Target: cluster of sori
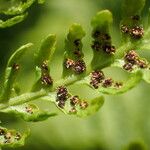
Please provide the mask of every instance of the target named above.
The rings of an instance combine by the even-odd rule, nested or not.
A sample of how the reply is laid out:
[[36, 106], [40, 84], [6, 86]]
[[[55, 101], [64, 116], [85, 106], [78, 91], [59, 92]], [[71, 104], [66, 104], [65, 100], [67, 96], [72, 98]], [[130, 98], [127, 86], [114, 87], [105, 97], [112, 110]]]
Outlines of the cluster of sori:
[[58, 107], [60, 107], [62, 110], [65, 106], [65, 104], [68, 100], [69, 102], [70, 107], [71, 105], [69, 112], [70, 113], [77, 113], [77, 111], [76, 107], [80, 106], [78, 107], [83, 110], [87, 108], [88, 107], [88, 103], [85, 101], [80, 99], [77, 95], [73, 96], [70, 94], [69, 93], [66, 87], [62, 86], [61, 86], [57, 88], [57, 96], [56, 100]]
[[0, 128], [0, 138], [3, 139], [4, 143], [8, 144], [6, 143], [10, 144], [8, 143], [14, 143], [16, 140], [16, 142], [21, 139], [21, 134], [17, 132], [17, 133], [12, 132], [14, 131], [7, 131], [6, 129], [2, 128]]
[[97, 29], [94, 31], [93, 30], [92, 38], [93, 36], [94, 40], [91, 47], [93, 48], [91, 49], [98, 51], [102, 50], [108, 54], [114, 54], [116, 50], [115, 46], [112, 45], [111, 38], [109, 34], [108, 33], [104, 33], [100, 31]]
[[138, 23], [139, 25], [140, 16], [138, 15], [134, 15], [136, 16], [131, 16], [130, 19], [132, 23], [131, 25], [123, 25], [125, 24], [121, 25], [121, 32], [124, 34], [130, 35], [131, 37], [135, 39], [139, 39], [143, 37], [144, 33], [144, 31], [143, 27], [139, 26]]
[[73, 41], [73, 48], [72, 52], [73, 50], [72, 56], [73, 54], [74, 59], [68, 58], [66, 58], [64, 64], [66, 68], [72, 70], [74, 73], [79, 74], [84, 73], [82, 72], [86, 71], [86, 65], [83, 59], [82, 60], [83, 56], [83, 53], [81, 51], [82, 47], [81, 49], [81, 40], [79, 39], [77, 39]]
[[41, 66], [41, 83], [44, 85], [52, 85], [53, 83], [53, 81], [49, 73], [48, 62], [49, 61], [44, 61]]
[[131, 50], [125, 54], [124, 58], [125, 64], [123, 66], [124, 69], [128, 71], [132, 71], [135, 67], [141, 68], [141, 69], [149, 67], [148, 66], [148, 64], [146, 60], [141, 59], [138, 55], [134, 50]]
[[95, 71], [94, 71], [91, 73], [90, 84], [91, 85], [96, 89], [99, 88], [99, 87], [101, 83], [102, 87], [107, 88], [112, 86], [116, 88], [118, 88], [122, 87], [123, 83], [121, 82], [116, 82], [111, 78], [106, 78], [103, 72], [101, 71], [97, 71], [99, 70]]
[[75, 61], [71, 59], [67, 58], [65, 62], [65, 65], [67, 69], [71, 69], [73, 71], [78, 74], [83, 73], [86, 69], [86, 65], [84, 61], [83, 60], [79, 60]]
[[25, 108], [25, 112], [30, 113], [28, 114], [33, 114], [33, 110], [31, 106], [26, 106]]

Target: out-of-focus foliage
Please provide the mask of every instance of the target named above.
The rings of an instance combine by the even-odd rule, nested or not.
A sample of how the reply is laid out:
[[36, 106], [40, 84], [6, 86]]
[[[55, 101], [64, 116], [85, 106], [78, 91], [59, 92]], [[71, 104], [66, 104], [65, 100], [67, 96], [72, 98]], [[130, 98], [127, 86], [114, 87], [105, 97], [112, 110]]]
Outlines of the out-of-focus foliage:
[[[27, 14], [27, 9], [37, 0], [25, 0], [27, 1], [21, 0], [1, 0], [0, 3], [0, 28], [3, 28], [10, 27], [18, 23], [19, 23], [25, 19], [28, 13]], [[42, 4], [46, 0], [38, 0], [38, 3]]]

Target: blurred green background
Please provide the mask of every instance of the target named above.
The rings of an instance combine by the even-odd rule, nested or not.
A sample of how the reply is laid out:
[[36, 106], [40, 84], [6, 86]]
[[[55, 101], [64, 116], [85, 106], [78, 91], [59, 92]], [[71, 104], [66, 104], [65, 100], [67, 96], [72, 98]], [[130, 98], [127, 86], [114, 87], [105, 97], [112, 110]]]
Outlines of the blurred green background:
[[[39, 123], [26, 123], [21, 120], [19, 120], [13, 116], [7, 116], [1, 115], [2, 124], [10, 128], [14, 128], [22, 130], [27, 128], [31, 128], [31, 136], [28, 138], [25, 146], [15, 150], [60, 150], [58, 149], [65, 150], [121, 150], [131, 143], [138, 142], [146, 146], [146, 149], [150, 149], [150, 108], [149, 110], [150, 102], [150, 86], [144, 82], [141, 82], [138, 86], [123, 95], [111, 96], [105, 96], [105, 101], [104, 105], [99, 112], [94, 115], [87, 118], [79, 118], [72, 116], [68, 116], [61, 113], [58, 116]], [[56, 33], [57, 37], [57, 52], [55, 53], [51, 68], [51, 73], [55, 80], [59, 79], [62, 68], [62, 62], [64, 46], [64, 40], [70, 25], [75, 22], [81, 23], [86, 31], [87, 35], [84, 41], [84, 47], [85, 59], [88, 64], [91, 60], [92, 52], [90, 48], [91, 38], [90, 36], [91, 32], [90, 20], [98, 11], [106, 8], [112, 11], [114, 16], [114, 23], [111, 31], [113, 39], [113, 42], [118, 48], [121, 43], [119, 30], [119, 22], [121, 18], [121, 6], [122, 0], [46, 0], [46, 4], [42, 5], [34, 4], [29, 10], [29, 14], [25, 21], [10, 28], [4, 29], [0, 29], [0, 68], [2, 73], [3, 71], [9, 56], [20, 46], [29, 42], [35, 43], [34, 45], [26, 55], [23, 61], [22, 73], [20, 75], [17, 79], [21, 86], [22, 90], [21, 92], [29, 91], [34, 80], [34, 68], [33, 53], [38, 50], [41, 40], [50, 33]], [[75, 93], [81, 93], [83, 98], [93, 97], [96, 94], [85, 87], [71, 87], [70, 89]], [[124, 78], [124, 72], [118, 69], [105, 69], [106, 73], [110, 76], [116, 77], [117, 79]], [[54, 106], [52, 106], [43, 102], [37, 102], [40, 106], [45, 108], [47, 105], [53, 111], [57, 111]], [[147, 0], [146, 7], [143, 12], [143, 16], [146, 16], [150, 4], [149, 0]], [[140, 52], [142, 56], [145, 56], [150, 62], [150, 52]]]

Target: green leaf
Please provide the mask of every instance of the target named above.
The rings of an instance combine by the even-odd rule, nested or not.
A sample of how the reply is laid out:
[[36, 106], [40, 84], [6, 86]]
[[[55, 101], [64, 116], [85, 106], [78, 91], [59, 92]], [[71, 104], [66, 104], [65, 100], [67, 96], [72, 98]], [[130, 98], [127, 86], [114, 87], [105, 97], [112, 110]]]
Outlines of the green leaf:
[[21, 58], [24, 54], [32, 45], [30, 42], [29, 44], [27, 44], [21, 47], [13, 53], [8, 62], [7, 65], [5, 73], [4, 86], [1, 94], [1, 98], [0, 99], [3, 101], [7, 102], [9, 99], [11, 95], [11, 90], [12, 92], [13, 86], [14, 84], [19, 71], [20, 66], [19, 63], [19, 62]]
[[5, 5], [3, 0], [0, 4], [3, 6], [3, 5], [6, 6], [8, 6], [3, 8], [2, 6], [2, 11], [0, 13], [2, 13], [6, 15], [16, 15], [24, 13], [35, 1], [36, 0], [28, 0], [25, 2], [23, 2], [19, 0], [20, 1], [15, 1], [11, 2], [9, 1], [5, 1]]
[[98, 91], [99, 92], [107, 94], [115, 95], [116, 94], [121, 94], [126, 92], [133, 88], [140, 82], [142, 78], [142, 75], [139, 71], [138, 73], [132, 74], [130, 75], [126, 81], [122, 82], [121, 81], [122, 85], [121, 87], [115, 87], [115, 85], [112, 85], [111, 87], [103, 88], [105, 87], [100, 87], [97, 89]]
[[[145, 0], [124, 0], [123, 3], [122, 11], [122, 15], [121, 28], [120, 26], [121, 30], [124, 44], [125, 43], [131, 40], [133, 41], [131, 42], [135, 41], [133, 42], [141, 41], [140, 39], [143, 37], [144, 33], [141, 17], [141, 13], [143, 9], [145, 4]], [[138, 30], [141, 31], [141, 34], [135, 34], [134, 30]]]
[[124, 0], [123, 3], [123, 12], [122, 10], [123, 14], [123, 17], [130, 17], [136, 15], [140, 15], [142, 10], [143, 10], [145, 4], [145, 0]]
[[44, 111], [39, 109], [35, 104], [22, 104], [24, 105], [11, 106], [6, 109], [0, 111], [2, 112], [10, 114], [14, 114], [14, 115], [19, 117], [26, 121], [30, 122], [34, 122], [41, 121], [48, 119], [49, 117], [56, 116], [56, 113], [52, 113], [48, 111]]
[[85, 117], [93, 114], [99, 110], [103, 104], [104, 102], [104, 97], [102, 96], [100, 96], [96, 98], [89, 100], [85, 100], [80, 98], [76, 95], [72, 95], [69, 91], [68, 94], [66, 101], [65, 99], [65, 104], [61, 103], [63, 101], [58, 101], [57, 97], [57, 93], [55, 92], [51, 93], [49, 93], [49, 95], [42, 98], [44, 100], [52, 102], [63, 112], [66, 114], [73, 115], [75, 115], [79, 117]]
[[0, 147], [3, 147], [1, 148], [5, 147], [14, 148], [22, 146], [25, 144], [25, 141], [29, 134], [29, 131], [26, 132], [22, 134], [19, 132], [15, 130], [11, 130], [1, 127], [0, 128], [0, 134], [1, 132], [0, 137]]
[[[80, 24], [75, 23], [70, 27], [69, 32], [67, 36], [67, 38], [68, 42], [75, 42], [73, 41], [77, 39], [81, 39], [85, 36], [85, 32]], [[68, 51], [69, 53], [69, 48]], [[72, 44], [74, 43], [70, 43]]]
[[[115, 52], [115, 47], [112, 46], [111, 38], [110, 35], [109, 31], [109, 27], [113, 20], [113, 18], [111, 12], [108, 10], [104, 10], [99, 12], [98, 12], [94, 18], [92, 19], [91, 24], [93, 28], [92, 34], [93, 40], [94, 38], [92, 45], [93, 53], [94, 53], [92, 61], [91, 66], [93, 70], [100, 69], [111, 64], [114, 60], [114, 57], [111, 53], [111, 50], [114, 49], [114, 50], [113, 54]], [[108, 48], [110, 51], [110, 52], [106, 52], [106, 48]]]
[[32, 43], [28, 43], [28, 44], [22, 46], [17, 50], [13, 53], [9, 60], [7, 64], [7, 67], [11, 67], [14, 63], [18, 63], [23, 55], [24, 55], [27, 50], [29, 50], [30, 47], [34, 45]]
[[99, 12], [95, 15], [97, 16], [94, 16], [91, 22], [92, 27], [95, 28], [100, 28], [104, 30], [102, 31], [108, 31], [108, 27], [111, 23], [112, 25], [113, 20], [112, 13], [108, 10], [103, 10]]
[[[142, 79], [148, 83], [150, 83], [150, 64], [146, 59], [140, 58], [140, 60], [144, 60], [147, 66], [144, 68], [140, 68], [139, 66], [135, 65], [133, 65], [133, 69], [130, 71], [131, 70], [127, 71], [131, 74], [137, 74], [139, 71], [142, 75]], [[125, 67], [123, 67], [126, 63], [124, 59], [116, 59], [114, 63], [113, 65], [112, 63], [112, 66], [122, 68], [122, 69]]]
[[[23, 21], [27, 15], [28, 13], [26, 12], [29, 7], [31, 7], [31, 5], [37, 0], [28, 0], [24, 1], [18, 0], [1, 0], [0, 3], [0, 14], [2, 14], [6, 19], [4, 22], [1, 18], [0, 21], [0, 28], [3, 28], [10, 27], [18, 23]], [[44, 4], [45, 0], [38, 0], [38, 3], [42, 4], [43, 2]], [[7, 19], [8, 18], [10, 19]]]
[[38, 66], [42, 66], [41, 65], [44, 61], [48, 61], [50, 62], [53, 55], [56, 47], [55, 48], [56, 44], [56, 36], [57, 35], [52, 34], [48, 35], [44, 40], [42, 40], [41, 46], [38, 52], [37, 53], [36, 55], [35, 53], [36, 59], [36, 63]]
[[101, 71], [101, 69], [106, 67], [110, 65], [110, 64], [114, 62], [114, 56], [111, 56], [101, 51], [102, 52], [94, 52], [94, 56], [92, 62], [92, 69], [95, 70], [100, 69]]
[[10, 27], [16, 24], [21, 22], [26, 18], [27, 14], [28, 13], [24, 13], [26, 14], [18, 15], [9, 19], [5, 21], [4, 21], [0, 19], [0, 28], [3, 28]]
[[[93, 87], [93, 85], [91, 85], [91, 75], [90, 75], [86, 77], [82, 80], [76, 83], [77, 85], [78, 83], [78, 86], [84, 85], [88, 85], [91, 88], [96, 91], [98, 91], [98, 93], [110, 94], [111, 95], [121, 94], [126, 92], [136, 86], [142, 79], [142, 73], [140, 72], [135, 72], [137, 73], [130, 74], [127, 80], [125, 81], [113, 81], [111, 85], [112, 86], [105, 87], [104, 85], [103, 87], [103, 82], [99, 83], [98, 88]], [[103, 81], [105, 80], [104, 78]]]
[[89, 105], [86, 110], [81, 110], [77, 112], [77, 116], [80, 117], [84, 117], [92, 115], [97, 112], [98, 112], [101, 107], [103, 106], [104, 102], [104, 97], [102, 96], [95, 98], [89, 101]]
[[[84, 55], [82, 51], [82, 49], [83, 45], [82, 40], [85, 36], [85, 32], [80, 24], [75, 23], [70, 27], [69, 32], [66, 39], [65, 40], [65, 50], [64, 55], [63, 72], [63, 77], [64, 77], [74, 74], [80, 74], [75, 71], [74, 66], [75, 65], [77, 61], [81, 61], [84, 62], [83, 59]], [[72, 62], [72, 65], [67, 65], [68, 63], [67, 62], [68, 60]]]
[[51, 87], [53, 83], [53, 81], [50, 75], [50, 66], [51, 60], [56, 48], [56, 35], [51, 34], [43, 40], [40, 48], [38, 52], [35, 54], [36, 58], [36, 80], [34, 85], [33, 86], [32, 91], [36, 91], [42, 88], [49, 90], [50, 86]]

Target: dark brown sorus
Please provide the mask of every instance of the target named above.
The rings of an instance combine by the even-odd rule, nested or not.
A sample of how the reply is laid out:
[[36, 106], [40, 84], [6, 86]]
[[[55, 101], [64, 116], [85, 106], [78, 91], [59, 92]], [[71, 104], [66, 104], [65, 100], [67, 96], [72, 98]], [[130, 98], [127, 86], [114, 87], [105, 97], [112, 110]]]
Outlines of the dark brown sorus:
[[75, 73], [79, 74], [84, 72], [86, 69], [86, 65], [84, 61], [82, 60], [77, 60], [75, 63], [74, 68], [73, 68], [75, 72]]
[[25, 108], [27, 113], [33, 114], [33, 110], [30, 106], [26, 106]]
[[147, 64], [146, 61], [145, 61], [141, 59], [138, 59], [140, 60], [136, 60], [138, 61], [136, 62], [139, 67], [142, 68], [147, 68]]
[[101, 33], [101, 32], [97, 30], [92, 33], [92, 37], [96, 39], [96, 38], [100, 37]]
[[80, 103], [80, 100], [78, 96], [74, 96], [70, 98], [70, 103], [73, 107], [74, 106]]
[[131, 62], [129, 63], [135, 64], [136, 62], [139, 58], [139, 57], [135, 51], [133, 50], [129, 51], [124, 57], [124, 58], [126, 62]]
[[97, 41], [93, 41], [93, 44], [91, 46], [92, 49], [98, 51], [100, 51], [102, 49], [102, 45]]
[[66, 101], [68, 97], [68, 92], [67, 88], [63, 86], [59, 86], [57, 89], [57, 100], [55, 101]]
[[123, 84], [122, 82], [115, 82], [115, 83], [114, 87], [119, 88], [120, 88], [124, 85]]
[[113, 82], [114, 81], [110, 78], [108, 78], [104, 80], [102, 84], [102, 86], [107, 88], [108, 87], [112, 86]]
[[81, 101], [80, 104], [80, 108], [82, 109], [86, 109], [88, 107], [88, 103], [85, 101]]
[[141, 27], [137, 26], [131, 29], [130, 30], [130, 34], [133, 38], [138, 39], [142, 37], [143, 37], [144, 33], [144, 29]]
[[52, 85], [53, 81], [50, 75], [48, 74], [43, 74], [41, 78], [41, 80], [42, 84], [47, 85]]
[[15, 63], [12, 65], [12, 68], [17, 71], [18, 70], [20, 69], [20, 65]]
[[113, 54], [117, 51], [116, 50], [115, 46], [110, 45], [106, 44], [107, 45], [103, 45], [103, 50], [108, 54]]
[[9, 139], [5, 139], [4, 143], [11, 143], [11, 140]]
[[104, 79], [104, 73], [101, 71], [95, 70], [97, 71], [92, 71], [91, 76], [93, 80], [93, 78], [98, 80], [99, 80], [99, 81]]
[[133, 69], [133, 64], [131, 63], [126, 63], [123, 65], [123, 69], [127, 70], [128, 71], [132, 71]]
[[133, 20], [138, 21], [140, 20], [140, 16], [138, 15], [133, 15], [135, 16], [131, 16], [132, 21]]
[[97, 89], [99, 87], [99, 83], [101, 83], [104, 78], [104, 75], [102, 71], [98, 71], [97, 69], [97, 71], [93, 71], [91, 74], [90, 84], [95, 88]]
[[120, 28], [122, 33], [129, 33], [129, 28], [125, 25], [121, 25], [121, 27]]
[[92, 37], [95, 39], [99, 39], [103, 41], [107, 41], [112, 39], [111, 38], [109, 34], [107, 33], [101, 33], [101, 32], [97, 30], [92, 33]]
[[7, 132], [4, 136], [5, 139], [11, 139], [12, 135], [12, 133], [11, 132]]
[[147, 68], [147, 62], [144, 60], [140, 59], [137, 53], [133, 50], [129, 51], [124, 57], [124, 59], [126, 63], [124, 66], [124, 69], [127, 70], [132, 70], [134, 64], [135, 65], [136, 65], [141, 68]]
[[59, 100], [58, 105], [60, 108], [64, 108], [65, 104], [65, 101], [63, 100]]
[[82, 55], [82, 54], [80, 50], [78, 49], [74, 51], [74, 53], [79, 59]]
[[48, 71], [48, 62], [46, 61], [44, 61], [41, 66], [41, 69], [44, 70]]
[[108, 34], [106, 33], [102, 35], [102, 40], [106, 41], [110, 41], [111, 40], [111, 36]]
[[20, 133], [16, 133], [15, 139], [18, 140], [22, 139], [21, 138], [21, 134]]
[[68, 69], [74, 67], [75, 64], [74, 60], [67, 58], [64, 63], [66, 68]]
[[0, 129], [0, 136], [5, 134], [5, 130], [1, 128]]
[[73, 114], [77, 113], [77, 111], [75, 107], [72, 107], [69, 111], [69, 113]]
[[76, 39], [74, 42], [75, 46], [78, 46], [76, 47], [80, 46], [81, 42], [81, 40], [80, 39]]
[[98, 80], [93, 80], [90, 82], [90, 86], [91, 85], [96, 89], [98, 89], [99, 85], [100, 82], [96, 81]]

